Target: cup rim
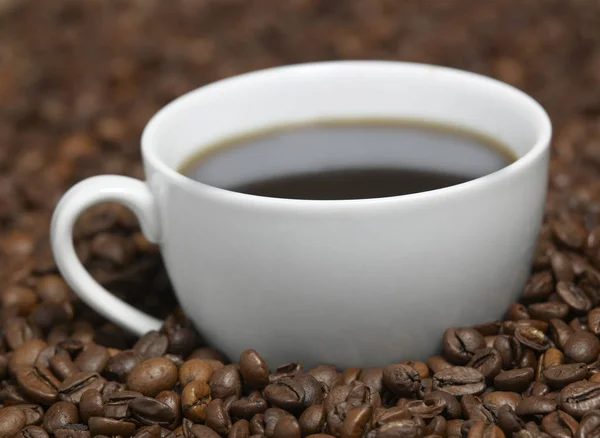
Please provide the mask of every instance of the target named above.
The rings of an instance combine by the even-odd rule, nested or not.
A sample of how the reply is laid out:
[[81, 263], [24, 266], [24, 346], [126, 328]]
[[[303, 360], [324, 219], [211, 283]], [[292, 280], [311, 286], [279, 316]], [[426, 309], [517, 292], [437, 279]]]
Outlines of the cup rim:
[[[178, 185], [190, 192], [234, 202], [249, 202], [255, 205], [259, 203], [282, 206], [323, 208], [325, 206], [346, 207], [368, 205], [383, 205], [391, 203], [428, 201], [434, 198], [452, 196], [480, 190], [501, 180], [508, 178], [521, 172], [542, 157], [549, 148], [552, 134], [551, 121], [545, 109], [532, 97], [519, 89], [499, 80], [480, 74], [454, 68], [429, 64], [396, 61], [374, 60], [357, 60], [349, 61], [336, 61], [314, 62], [285, 65], [253, 71], [218, 80], [190, 91], [170, 102], [153, 115], [144, 128], [141, 138], [141, 149], [143, 157], [155, 169]], [[217, 87], [223, 87], [242, 81], [265, 75], [274, 75], [293, 70], [305, 70], [347, 68], [366, 68], [400, 67], [422, 73], [435, 71], [442, 74], [459, 76], [485, 82], [503, 89], [529, 106], [530, 110], [536, 113], [541, 125], [534, 145], [522, 156], [507, 166], [486, 175], [458, 184], [433, 190], [395, 196], [372, 198], [322, 200], [306, 199], [278, 198], [241, 193], [217, 187], [191, 179], [181, 174], [160, 159], [153, 146], [156, 132], [170, 113], [201, 97], [203, 93]]]

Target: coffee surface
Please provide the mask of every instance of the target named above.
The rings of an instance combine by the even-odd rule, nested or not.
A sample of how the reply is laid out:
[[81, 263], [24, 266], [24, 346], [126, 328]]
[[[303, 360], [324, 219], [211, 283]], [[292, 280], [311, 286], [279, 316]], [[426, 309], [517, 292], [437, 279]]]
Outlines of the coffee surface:
[[324, 200], [377, 198], [402, 195], [438, 189], [469, 181], [496, 171], [512, 163], [515, 159], [511, 152], [497, 141], [476, 133], [450, 126], [406, 120], [326, 120], [313, 123], [277, 127], [229, 139], [204, 148], [187, 160], [180, 168], [181, 173], [199, 182], [225, 189], [248, 194], [280, 198]]

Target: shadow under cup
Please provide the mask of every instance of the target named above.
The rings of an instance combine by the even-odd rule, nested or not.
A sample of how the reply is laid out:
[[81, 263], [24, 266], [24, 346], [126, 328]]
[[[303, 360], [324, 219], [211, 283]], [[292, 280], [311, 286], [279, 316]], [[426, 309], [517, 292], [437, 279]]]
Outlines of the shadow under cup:
[[[234, 359], [246, 348], [256, 348], [273, 366], [300, 359], [308, 366], [318, 363], [334, 363], [340, 366], [374, 366], [405, 359], [421, 359], [435, 353], [445, 327], [478, 323], [500, 318], [507, 305], [519, 295], [527, 277], [543, 213], [551, 126], [545, 111], [531, 98], [506, 84], [474, 74], [439, 67], [402, 63], [369, 61], [320, 63], [277, 68], [226, 79], [187, 94], [162, 109], [149, 123], [143, 135], [142, 146], [148, 184], [156, 199], [161, 227], [161, 247], [171, 279], [183, 308], [210, 342]], [[255, 197], [217, 188], [186, 178], [176, 170], [193, 154], [227, 138], [280, 125], [308, 123], [325, 119], [410, 119], [450, 125], [481, 133], [506, 145], [518, 158], [516, 162], [494, 173], [457, 186], [399, 197], [342, 201], [316, 201]]]

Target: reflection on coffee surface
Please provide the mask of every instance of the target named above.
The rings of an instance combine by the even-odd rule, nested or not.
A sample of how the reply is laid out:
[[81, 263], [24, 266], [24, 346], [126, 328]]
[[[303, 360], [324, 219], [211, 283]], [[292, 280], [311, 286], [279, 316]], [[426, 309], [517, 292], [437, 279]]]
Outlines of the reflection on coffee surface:
[[323, 200], [376, 198], [403, 195], [438, 189], [466, 182], [499, 170], [516, 160], [516, 156], [498, 141], [478, 133], [442, 124], [407, 120], [357, 120], [326, 120], [310, 123], [279, 126], [225, 140], [203, 148], [184, 162], [179, 171], [190, 178], [212, 186], [247, 194], [280, 198]]

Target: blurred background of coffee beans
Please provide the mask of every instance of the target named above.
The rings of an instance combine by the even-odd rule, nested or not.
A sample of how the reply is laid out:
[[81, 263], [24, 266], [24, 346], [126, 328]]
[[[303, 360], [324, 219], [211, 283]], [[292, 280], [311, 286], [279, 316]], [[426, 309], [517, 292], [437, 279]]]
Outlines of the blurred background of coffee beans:
[[[551, 351], [560, 358], [552, 364], [572, 367], [543, 377], [555, 392], [569, 383], [558, 376], [566, 373], [573, 382], [596, 374], [589, 365], [585, 372], [568, 364], [587, 363], [600, 347], [591, 335], [573, 337], [573, 331], [599, 335], [598, 298], [600, 255], [600, 3], [594, 0], [128, 0], [0, 0], [0, 353], [0, 401], [6, 405], [40, 403], [44, 410], [0, 410], [0, 415], [15, 426], [30, 425], [29, 436], [36, 436], [45, 410], [44, 430], [57, 436], [69, 436], [63, 424], [86, 424], [84, 434], [132, 434], [148, 423], [144, 411], [180, 404], [179, 396], [193, 401], [183, 407], [185, 418], [208, 425], [217, 433], [298, 435], [298, 422], [272, 411], [261, 420], [248, 413], [264, 412], [263, 406], [289, 406], [295, 415], [307, 406], [288, 398], [299, 383], [271, 375], [257, 359], [241, 368], [245, 398], [220, 405], [214, 393], [239, 396], [237, 368], [224, 368], [216, 351], [202, 347], [202, 339], [179, 311], [156, 247], [145, 241], [132, 214], [119, 205], [102, 205], [89, 210], [80, 218], [75, 233], [78, 254], [95, 278], [120, 297], [159, 317], [169, 317], [162, 331], [136, 340], [83, 305], [59, 276], [49, 250], [48, 231], [52, 210], [62, 193], [78, 180], [107, 172], [143, 178], [138, 142], [144, 125], [159, 108], [185, 92], [215, 80], [256, 69], [292, 63], [338, 59], [386, 59], [441, 64], [490, 75], [525, 90], [539, 100], [550, 113], [555, 129], [546, 219], [533, 272], [522, 302], [508, 309], [505, 323], [480, 327], [478, 332], [502, 338], [468, 349], [461, 342], [480, 338], [467, 330], [445, 335], [445, 359], [477, 368], [492, 383], [520, 392], [546, 368], [531, 372]], [[518, 414], [561, 435], [576, 420], [591, 431], [597, 419], [591, 413], [583, 423], [581, 405], [563, 405], [568, 412], [537, 398], [522, 405], [511, 401]], [[388, 397], [405, 398], [413, 372], [398, 366], [387, 371]], [[357, 405], [350, 415], [356, 429], [343, 429], [344, 420], [331, 413], [329, 433], [360, 436], [368, 412]], [[478, 392], [487, 385], [469, 371], [451, 391], [458, 391], [467, 414], [472, 405], [462, 392]], [[124, 402], [108, 396], [125, 386], [138, 392], [128, 396], [137, 401], [125, 420], [115, 418]], [[440, 357], [427, 364], [412, 363], [423, 381], [445, 369]], [[513, 411], [500, 413], [504, 432], [513, 424], [522, 436], [537, 436], [534, 427], [509, 423]], [[460, 433], [476, 436], [499, 436], [496, 428], [470, 423]], [[421, 420], [432, 432], [461, 430], [456, 423], [441, 426], [442, 420]], [[211, 431], [190, 423], [180, 429], [187, 436], [213, 436]], [[180, 427], [180, 410], [160, 423], [163, 431]], [[164, 387], [147, 383], [147, 369], [160, 370]], [[425, 432], [420, 421], [399, 416], [403, 428]], [[97, 403], [114, 405], [113, 417], [97, 416]], [[433, 381], [442, 386], [457, 373], [446, 372]], [[231, 428], [224, 419], [223, 409], [240, 420]], [[568, 393], [576, 399], [590, 388], [577, 386]], [[319, 381], [340, 378], [321, 368]], [[182, 361], [196, 358], [204, 362], [183, 368]], [[189, 383], [201, 381], [183, 392], [182, 372]], [[97, 388], [84, 397], [76, 388]], [[321, 422], [325, 411], [308, 412]], [[280, 378], [281, 386], [263, 389]], [[256, 372], [243, 374], [248, 366], [258, 367]], [[478, 403], [477, 419], [486, 418]], [[362, 399], [368, 406], [373, 400], [363, 393]], [[515, 348], [523, 350], [516, 365]], [[381, 387], [381, 375], [370, 383]], [[354, 380], [348, 369], [345, 385]], [[504, 371], [490, 379], [500, 365]], [[180, 368], [178, 377], [170, 363]], [[52, 378], [62, 383], [53, 388]]]

